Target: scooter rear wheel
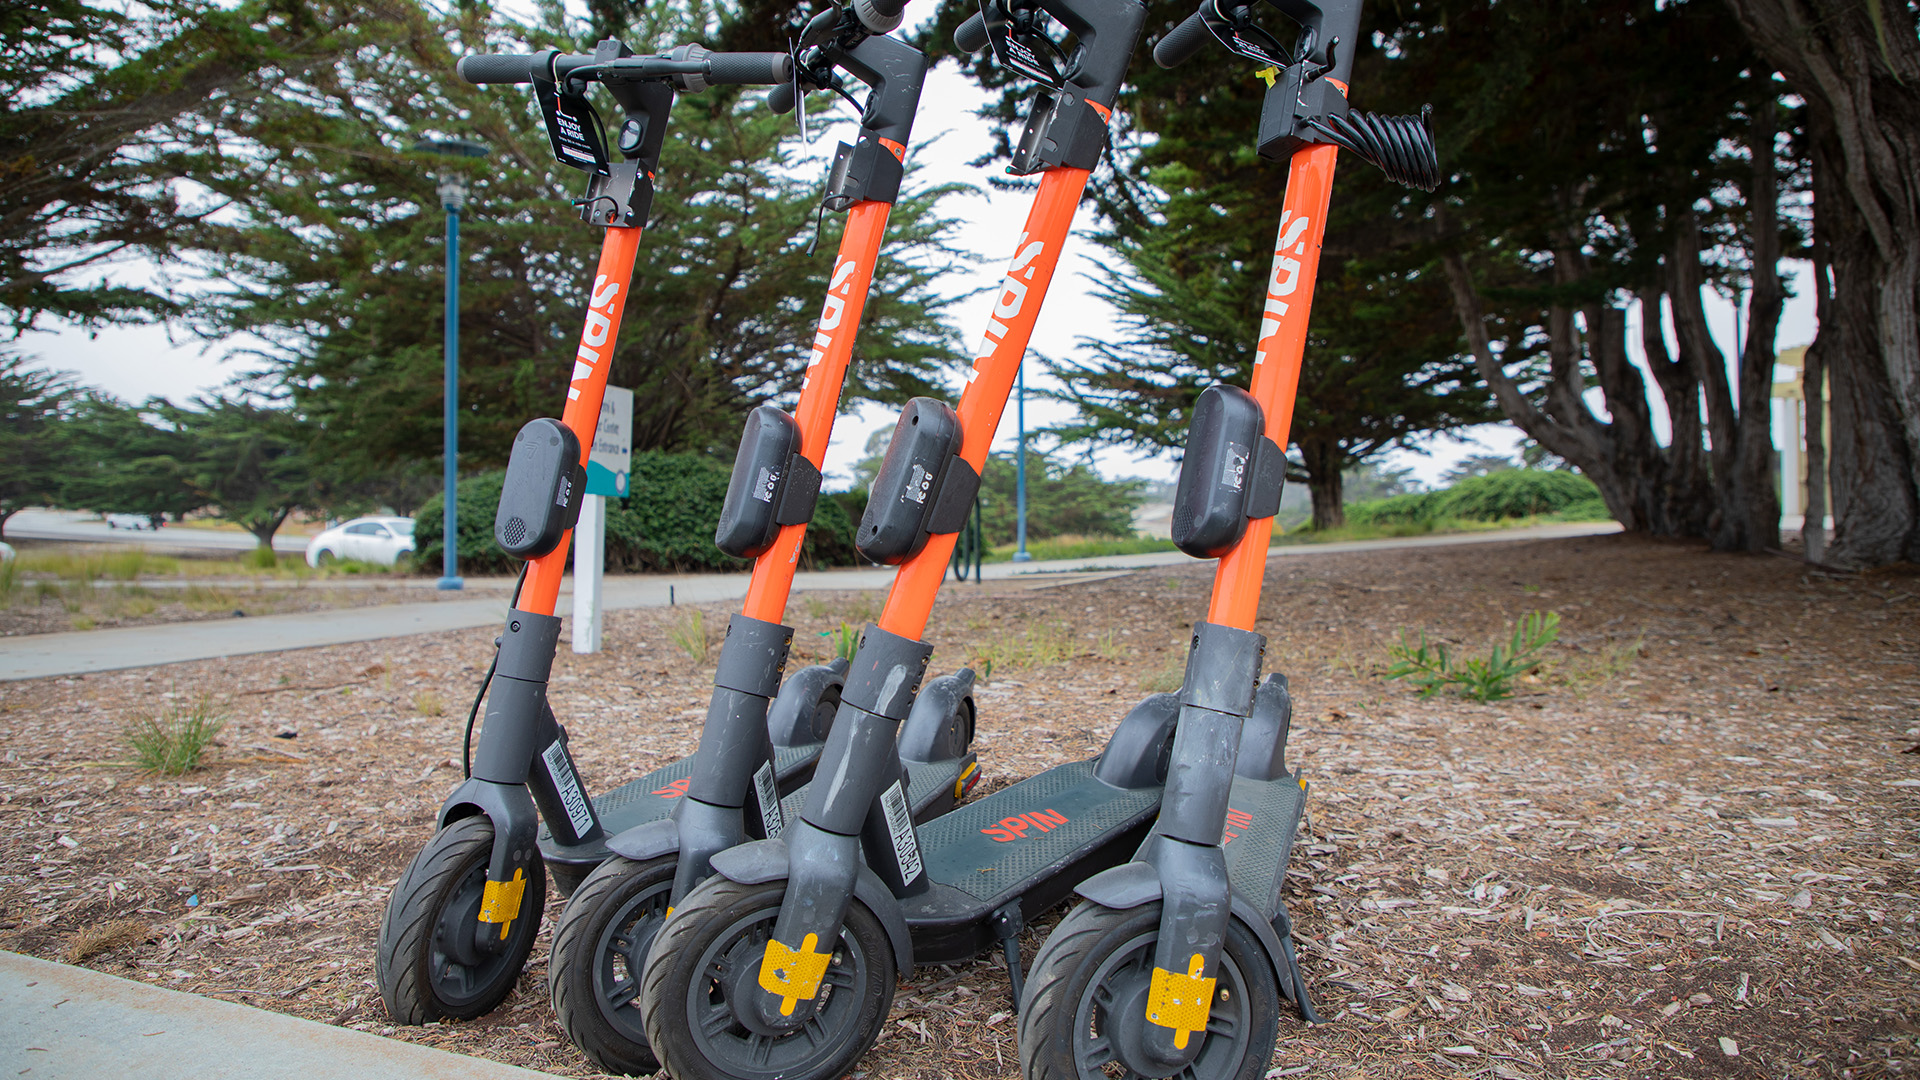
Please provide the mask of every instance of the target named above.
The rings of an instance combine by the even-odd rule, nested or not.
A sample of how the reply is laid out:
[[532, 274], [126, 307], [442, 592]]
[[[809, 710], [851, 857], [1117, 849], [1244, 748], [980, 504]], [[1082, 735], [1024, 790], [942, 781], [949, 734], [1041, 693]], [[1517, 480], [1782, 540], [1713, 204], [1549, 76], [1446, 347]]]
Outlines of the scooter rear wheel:
[[1145, 990], [1151, 981], [1161, 910], [1158, 901], [1122, 911], [1083, 901], [1054, 929], [1036, 957], [1027, 980], [1017, 1032], [1024, 1080], [1100, 1080], [1176, 1076], [1184, 1080], [1259, 1080], [1270, 1060], [1278, 1026], [1279, 986], [1258, 939], [1237, 920], [1231, 920], [1203, 1044], [1195, 1059], [1179, 1070], [1152, 1069], [1130, 1047], [1147, 1024], [1144, 1015]]
[[573, 895], [556, 925], [549, 967], [549, 986], [557, 1018], [576, 1046], [605, 1071], [627, 1075], [650, 1075], [660, 1067], [646, 1034], [637, 1002], [642, 966], [668, 910], [677, 857], [672, 855], [644, 861], [613, 857], [600, 865]]
[[482, 936], [497, 933], [496, 924], [478, 923], [494, 832], [491, 820], [477, 814], [456, 821], [441, 829], [412, 861], [391, 892], [382, 921], [376, 959], [377, 982], [389, 1016], [397, 1023], [420, 1024], [439, 1019], [470, 1019], [489, 1013], [511, 993], [537, 936], [545, 899], [545, 871], [536, 859], [522, 894], [521, 917], [513, 920], [504, 942]]
[[752, 986], [786, 891], [784, 880], [745, 886], [716, 875], [689, 894], [660, 931], [643, 969], [641, 1007], [651, 1045], [668, 1072], [679, 1080], [822, 1080], [842, 1076], [877, 1040], [894, 996], [896, 973], [890, 942], [878, 919], [857, 899], [851, 904], [810, 1019], [796, 1030], [781, 1034], [758, 1033], [740, 1022], [732, 1010], [737, 986]]

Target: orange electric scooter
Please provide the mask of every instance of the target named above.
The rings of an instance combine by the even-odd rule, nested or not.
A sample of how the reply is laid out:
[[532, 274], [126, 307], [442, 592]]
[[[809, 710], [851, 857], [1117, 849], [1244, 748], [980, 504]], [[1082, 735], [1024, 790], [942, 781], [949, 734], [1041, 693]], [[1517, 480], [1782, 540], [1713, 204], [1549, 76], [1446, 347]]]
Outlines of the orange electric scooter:
[[1253, 7], [1204, 0], [1199, 11], [1156, 44], [1155, 61], [1172, 68], [1214, 40], [1270, 77], [1257, 141], [1259, 156], [1290, 166], [1249, 390], [1219, 384], [1202, 392], [1192, 414], [1177, 492], [1173, 540], [1192, 556], [1218, 559], [1207, 619], [1194, 625], [1165, 794], [1151, 834], [1132, 861], [1090, 878], [1075, 890], [1084, 900], [1053, 930], [1036, 957], [1021, 1006], [1018, 1037], [1025, 1080], [1082, 1080], [1108, 1076], [1251, 1080], [1267, 1075], [1282, 994], [1293, 1000], [1306, 1020], [1316, 1020], [1293, 950], [1284, 894], [1286, 866], [1305, 800], [1307, 781], [1285, 763], [1291, 708], [1285, 677], [1275, 673], [1257, 687], [1266, 640], [1254, 630], [1339, 149], [1380, 167], [1397, 183], [1432, 191], [1440, 182], [1437, 155], [1427, 116], [1382, 116], [1349, 109], [1347, 90], [1360, 29], [1360, 0], [1269, 0], [1301, 30], [1291, 51], [1250, 22]]
[[[571, 1039], [601, 1068], [643, 1075], [659, 1069], [635, 1004], [640, 965], [668, 909], [710, 874], [710, 856], [749, 840], [778, 836], [797, 805], [783, 812], [777, 764], [784, 747], [819, 744], [832, 721], [846, 662], [806, 669], [787, 683], [812, 678], [831, 683], [831, 693], [808, 693], [809, 713], [776, 710], [770, 732], [768, 705], [792, 631], [781, 624], [801, 540], [819, 485], [819, 469], [888, 213], [900, 190], [905, 152], [929, 61], [920, 51], [873, 31], [870, 8], [824, 10], [811, 21], [796, 43], [796, 79], [768, 95], [775, 111], [804, 110], [804, 90], [841, 89], [840, 70], [854, 75], [870, 88], [856, 141], [841, 144], [829, 179], [825, 207], [849, 212], [796, 415], [763, 405], [750, 415], [716, 537], [723, 551], [757, 560], [743, 611], [730, 621], [699, 752], [680, 772], [670, 817], [658, 813], [662, 783], [648, 780], [644, 821], [631, 812], [606, 814], [610, 837], [591, 854], [611, 853], [572, 895], [555, 929], [548, 981], [557, 1016]], [[970, 744], [973, 720], [972, 675], [964, 672], [936, 680], [921, 694], [905, 726], [906, 805], [916, 821], [951, 810], [978, 777]]]
[[[856, 541], [869, 557], [901, 567], [877, 624], [866, 628], [850, 667], [837, 714], [799, 816], [780, 839], [746, 844], [712, 856], [713, 875], [669, 913], [643, 968], [640, 1005], [653, 1050], [678, 1080], [823, 1080], [843, 1074], [874, 1041], [887, 1017], [897, 975], [919, 964], [952, 962], [1001, 944], [1018, 978], [1017, 934], [1027, 920], [1070, 896], [1078, 881], [1131, 857], [1159, 805], [1178, 704], [1171, 695], [1156, 695], [1129, 712], [1098, 759], [1060, 766], [919, 825], [909, 813], [899, 761], [911, 757], [906, 721], [933, 648], [920, 639], [1090, 172], [1104, 149], [1108, 117], [1147, 14], [1139, 0], [989, 0], [955, 37], [968, 52], [992, 45], [999, 61], [1042, 83], [1009, 171], [1039, 175], [1038, 190], [957, 410], [928, 398], [908, 403], [875, 481]], [[1073, 36], [1070, 48], [1042, 36], [1055, 21]]]
[[[795, 70], [789, 53], [715, 53], [690, 44], [659, 55], [639, 56], [610, 39], [588, 54], [480, 55], [463, 58], [458, 72], [471, 83], [532, 83], [556, 158], [590, 174], [581, 217], [607, 229], [561, 418], [532, 420], [516, 435], [496, 520], [495, 539], [505, 551], [527, 562], [485, 683], [486, 714], [463, 781], [441, 807], [436, 836], [414, 858], [389, 896], [378, 943], [376, 978], [390, 1017], [401, 1023], [479, 1016], [510, 993], [538, 933], [549, 869], [564, 894], [606, 857], [609, 834], [668, 813], [688, 787], [691, 762], [677, 762], [593, 800], [584, 791], [545, 692], [562, 622], [554, 612], [583, 490], [586, 450], [591, 446], [675, 94], [722, 84], [791, 86]], [[781, 458], [772, 501], [736, 498], [732, 537], [760, 548], [748, 610], [779, 617], [818, 480], [817, 466], [886, 217], [883, 202], [856, 207], [848, 241], [864, 262], [837, 266], [832, 286], [847, 311], [840, 327], [822, 322], [815, 355], [816, 385], [803, 392], [802, 411], [813, 437]], [[743, 663], [733, 636], [723, 648], [721, 670], [760, 722], [752, 747], [770, 758], [750, 796], [778, 808], [769, 788], [795, 787], [809, 775], [840, 685], [840, 669], [811, 666], [779, 686], [788, 633], [765, 622], [748, 632], [756, 663]], [[611, 161], [600, 123], [585, 94], [596, 81], [607, 88], [623, 112]], [[755, 415], [776, 442], [795, 422], [772, 409]]]

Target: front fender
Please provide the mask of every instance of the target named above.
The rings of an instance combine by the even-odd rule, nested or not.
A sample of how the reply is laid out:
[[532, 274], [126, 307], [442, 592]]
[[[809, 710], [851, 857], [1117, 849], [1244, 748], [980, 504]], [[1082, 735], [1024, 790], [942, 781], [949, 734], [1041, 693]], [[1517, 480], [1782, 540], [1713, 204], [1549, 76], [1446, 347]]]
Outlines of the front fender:
[[[1282, 990], [1298, 1007], [1304, 1019], [1311, 1023], [1323, 1022], [1312, 1005], [1290, 941], [1283, 938], [1275, 923], [1291, 930], [1284, 910], [1271, 922], [1239, 893], [1232, 893], [1229, 903], [1231, 917], [1249, 928], [1259, 942]], [[1163, 887], [1157, 870], [1151, 863], [1137, 861], [1119, 865], [1087, 879], [1074, 889], [1082, 898], [1113, 910], [1126, 910], [1159, 901], [1163, 895]]]
[[678, 852], [681, 848], [677, 822], [669, 817], [635, 825], [608, 840], [605, 846], [614, 854], [636, 861], [646, 861]]
[[526, 786], [518, 784], [505, 784], [469, 777], [451, 793], [438, 814], [437, 827], [442, 829], [456, 820], [478, 814], [486, 816], [493, 824], [494, 834], [488, 873], [489, 880], [510, 881], [516, 868], [530, 869], [536, 866], [539, 858], [537, 847], [538, 813]]
[[[738, 884], [751, 885], [786, 879], [789, 871], [788, 847], [783, 839], [768, 839], [740, 845], [713, 856], [709, 862], [715, 873]], [[914, 965], [911, 935], [898, 900], [870, 868], [862, 866], [854, 888], [855, 898], [867, 907], [881, 922], [893, 951], [897, 971], [903, 975], [912, 971]]]
[[1143, 861], [1134, 861], [1110, 868], [1081, 882], [1074, 891], [1083, 898], [1113, 910], [1126, 910], [1160, 900], [1164, 892], [1157, 869], [1151, 864]]

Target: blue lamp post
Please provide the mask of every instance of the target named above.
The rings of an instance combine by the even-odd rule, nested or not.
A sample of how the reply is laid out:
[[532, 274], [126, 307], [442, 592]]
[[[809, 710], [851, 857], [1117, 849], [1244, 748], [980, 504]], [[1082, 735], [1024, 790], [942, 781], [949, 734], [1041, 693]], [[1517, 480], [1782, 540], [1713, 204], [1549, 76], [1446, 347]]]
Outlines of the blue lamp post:
[[[436, 192], [446, 213], [446, 257], [445, 276], [443, 473], [444, 493], [443, 546], [443, 574], [436, 584], [440, 590], [460, 590], [464, 583], [459, 574], [457, 540], [458, 359], [459, 287], [459, 218], [470, 192], [464, 175], [450, 171], [442, 176]], [[414, 144], [417, 151], [457, 157], [485, 157], [489, 150], [485, 143], [460, 139], [423, 139]]]
[[1024, 361], [1017, 370], [1016, 421], [1017, 431], [1016, 480], [1016, 550], [1012, 557], [1013, 562], [1030, 561], [1032, 557], [1026, 548], [1027, 523], [1026, 459], [1024, 421]]
[[437, 190], [446, 213], [446, 291], [444, 329], [444, 424], [443, 441], [444, 493], [443, 574], [436, 584], [440, 590], [460, 590], [464, 585], [458, 569], [457, 534], [457, 461], [458, 431], [459, 217], [468, 196], [468, 188], [463, 178], [449, 173], [442, 180]]

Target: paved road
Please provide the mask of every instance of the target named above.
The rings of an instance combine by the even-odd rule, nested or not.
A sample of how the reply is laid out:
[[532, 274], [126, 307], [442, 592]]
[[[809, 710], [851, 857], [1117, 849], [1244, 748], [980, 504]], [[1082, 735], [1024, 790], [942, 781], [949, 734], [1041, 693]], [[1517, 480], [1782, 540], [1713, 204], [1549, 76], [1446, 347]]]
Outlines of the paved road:
[[[245, 552], [257, 547], [257, 540], [245, 531], [199, 528], [187, 525], [170, 525], [158, 530], [113, 529], [96, 515], [85, 511], [21, 510], [6, 522], [5, 530], [8, 540], [26, 539], [68, 542], [93, 542], [137, 545], [159, 552], [177, 551], [190, 553]], [[274, 550], [283, 553], [304, 553], [309, 538], [283, 530], [274, 539]]]
[[[295, 614], [0, 638], [0, 681], [68, 675], [439, 632], [496, 624], [504, 619], [508, 597], [504, 590], [467, 598]], [[748, 578], [744, 573], [690, 575], [640, 575], [605, 578], [602, 597], [606, 610], [734, 600], [745, 595]], [[1619, 532], [1617, 523], [1560, 524], [1494, 532], [1275, 547], [1268, 558], [1278, 560], [1341, 552], [1406, 550], [1433, 547], [1506, 543]], [[987, 580], [1024, 578], [1030, 575], [1082, 575], [1192, 562], [1178, 551], [1069, 560], [989, 564], [982, 569]], [[893, 579], [892, 568], [866, 568], [797, 574], [794, 591], [885, 589]], [[571, 613], [564, 591], [559, 614]]]
[[8, 1075], [34, 1080], [501, 1080], [558, 1080], [549, 1075], [206, 997], [202, 997], [6, 952], [0, 952], [0, 1062]]

